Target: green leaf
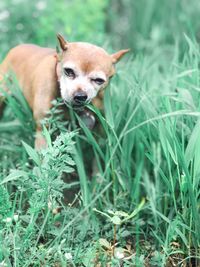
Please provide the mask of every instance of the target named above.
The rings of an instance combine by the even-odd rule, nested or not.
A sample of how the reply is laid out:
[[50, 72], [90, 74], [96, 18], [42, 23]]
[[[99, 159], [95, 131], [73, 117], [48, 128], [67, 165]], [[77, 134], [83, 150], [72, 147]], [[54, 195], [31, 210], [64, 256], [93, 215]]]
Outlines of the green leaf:
[[120, 225], [122, 222], [122, 221], [119, 216], [116, 216], [116, 215], [111, 218], [112, 223], [116, 225]]
[[47, 142], [49, 148], [52, 148], [52, 143], [50, 134], [45, 126], [43, 124], [43, 134]]
[[22, 143], [25, 148], [27, 153], [34, 162], [39, 166], [41, 165], [41, 161], [39, 155], [35, 149], [34, 149], [30, 146], [24, 142], [22, 140]]
[[127, 217], [130, 215], [128, 213], [121, 211], [116, 211], [115, 214], [116, 215], [120, 217]]
[[93, 208], [93, 212], [94, 211], [102, 215], [103, 215], [111, 220], [113, 219], [106, 213], [100, 211], [95, 208]]
[[105, 239], [104, 238], [100, 238], [99, 240], [99, 244], [103, 247], [107, 248], [108, 249], [112, 248], [111, 247], [110, 243]]
[[129, 220], [138, 214], [140, 210], [141, 210], [145, 203], [145, 200], [144, 197], [138, 206], [129, 216], [122, 220], [122, 224], [123, 223]]
[[28, 174], [26, 172], [19, 170], [13, 170], [0, 184], [1, 185], [11, 181], [16, 180], [21, 177], [26, 177]]

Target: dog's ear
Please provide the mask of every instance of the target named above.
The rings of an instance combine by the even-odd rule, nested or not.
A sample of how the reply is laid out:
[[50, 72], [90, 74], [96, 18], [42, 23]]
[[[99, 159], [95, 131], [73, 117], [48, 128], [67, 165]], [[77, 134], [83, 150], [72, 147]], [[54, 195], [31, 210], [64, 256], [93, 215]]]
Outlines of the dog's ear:
[[123, 49], [125, 50], [121, 50], [111, 55], [112, 60], [113, 64], [117, 63], [124, 55], [130, 51], [130, 49]]
[[59, 42], [60, 46], [63, 51], [66, 51], [68, 47], [68, 43], [69, 42], [65, 41], [64, 37], [60, 34], [58, 32], [57, 37], [57, 38]]

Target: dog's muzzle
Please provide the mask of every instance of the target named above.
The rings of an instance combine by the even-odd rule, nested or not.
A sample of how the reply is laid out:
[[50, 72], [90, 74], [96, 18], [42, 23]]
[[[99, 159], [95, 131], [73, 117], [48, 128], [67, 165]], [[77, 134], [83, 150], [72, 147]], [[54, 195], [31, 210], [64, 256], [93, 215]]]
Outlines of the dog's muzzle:
[[82, 91], [79, 91], [75, 93], [73, 97], [73, 105], [78, 106], [82, 106], [86, 104], [87, 103], [88, 97], [86, 93]]

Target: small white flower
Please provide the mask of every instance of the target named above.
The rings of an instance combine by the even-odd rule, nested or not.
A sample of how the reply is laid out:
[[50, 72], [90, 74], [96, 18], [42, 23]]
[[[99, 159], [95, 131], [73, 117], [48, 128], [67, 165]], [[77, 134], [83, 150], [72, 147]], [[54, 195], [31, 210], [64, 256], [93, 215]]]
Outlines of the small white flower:
[[70, 253], [65, 253], [64, 255], [67, 260], [72, 260], [72, 254]]
[[16, 223], [17, 222], [19, 218], [19, 215], [18, 214], [14, 214], [13, 219]]
[[124, 252], [124, 250], [120, 248], [115, 248], [114, 250], [114, 254], [115, 258], [119, 259], [123, 259], [125, 257]]
[[5, 11], [0, 12], [0, 20], [4, 20], [8, 18], [10, 15], [9, 11], [7, 10], [3, 10]]
[[39, 1], [36, 5], [37, 9], [40, 10], [44, 10], [46, 8], [46, 4], [45, 1]]
[[52, 209], [52, 205], [53, 206], [51, 201], [49, 201], [48, 204], [48, 209]]
[[7, 218], [3, 220], [4, 222], [8, 223], [12, 222], [12, 218], [11, 217], [7, 217]]
[[64, 239], [60, 242], [61, 244], [61, 245], [65, 243], [66, 239]]
[[0, 262], [0, 267], [7, 267], [7, 263], [6, 265], [5, 261], [1, 261], [3, 262]]

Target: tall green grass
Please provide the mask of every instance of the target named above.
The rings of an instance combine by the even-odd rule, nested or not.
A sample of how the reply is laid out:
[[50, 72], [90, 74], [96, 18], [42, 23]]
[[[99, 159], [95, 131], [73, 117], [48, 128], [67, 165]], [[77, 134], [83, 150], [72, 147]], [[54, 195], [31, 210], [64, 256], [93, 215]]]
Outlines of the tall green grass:
[[163, 251], [158, 261], [161, 266], [165, 266], [167, 259], [174, 253], [171, 244], [176, 241], [180, 246], [177, 252], [189, 257], [199, 257], [200, 233], [199, 222], [200, 218], [199, 209], [199, 145], [199, 51], [198, 44], [185, 37], [185, 44], [187, 48], [181, 61], [178, 46], [165, 50], [156, 50], [149, 56], [137, 55], [132, 62], [122, 66], [110, 89], [106, 91], [104, 102], [105, 106], [105, 118], [96, 110], [96, 114], [105, 132], [106, 138], [95, 139], [95, 134], [91, 135], [87, 128], [82, 125], [86, 141], [92, 146], [98, 167], [98, 173], [93, 177], [91, 182], [85, 183], [85, 173], [79, 168], [79, 176], [83, 183], [82, 192], [88, 192], [91, 200], [110, 182], [112, 183], [105, 195], [97, 204], [103, 209], [110, 207], [115, 210], [122, 209], [129, 212], [140, 204], [142, 196], [146, 196], [146, 205], [130, 229], [135, 235], [137, 240], [143, 238], [151, 240], [158, 251]]

